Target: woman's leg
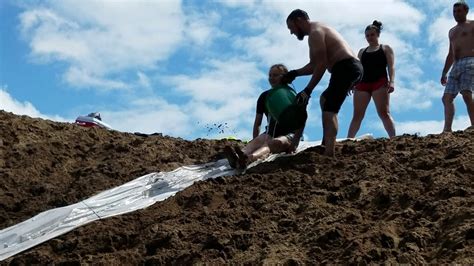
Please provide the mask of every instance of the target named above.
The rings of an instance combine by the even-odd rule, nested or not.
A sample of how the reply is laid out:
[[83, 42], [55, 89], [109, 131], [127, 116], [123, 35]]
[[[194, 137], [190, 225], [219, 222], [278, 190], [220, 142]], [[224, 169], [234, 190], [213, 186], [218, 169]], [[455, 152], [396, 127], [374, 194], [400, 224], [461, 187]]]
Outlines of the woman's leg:
[[358, 131], [360, 127], [362, 121], [365, 115], [366, 110], [371, 98], [371, 97], [370, 93], [363, 91], [355, 90], [354, 93], [353, 99], [354, 111], [353, 116], [348, 132], [348, 138], [354, 138]]
[[389, 107], [389, 102], [390, 96], [388, 92], [386, 87], [381, 87], [383, 88], [378, 89], [372, 93], [372, 97], [373, 97], [377, 112], [383, 123], [384, 127], [387, 132], [389, 137], [394, 137], [396, 134], [394, 122], [390, 114]]

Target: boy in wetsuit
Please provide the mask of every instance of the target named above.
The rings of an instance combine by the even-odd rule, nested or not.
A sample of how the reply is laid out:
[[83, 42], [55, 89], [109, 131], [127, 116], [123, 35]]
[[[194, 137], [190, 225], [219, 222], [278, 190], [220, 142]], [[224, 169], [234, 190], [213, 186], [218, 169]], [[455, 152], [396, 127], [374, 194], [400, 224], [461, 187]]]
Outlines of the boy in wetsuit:
[[[263, 92], [259, 97], [257, 101], [256, 113], [253, 131], [253, 140], [248, 143], [242, 150], [237, 146], [233, 147], [225, 146], [224, 153], [229, 162], [229, 165], [233, 168], [245, 169], [247, 165], [259, 159], [263, 159], [272, 153], [291, 152], [295, 151], [300, 141], [307, 116], [306, 109], [294, 105], [288, 108], [294, 107], [298, 109], [296, 112], [292, 112], [293, 116], [288, 118], [298, 122], [289, 124], [281, 120], [277, 122], [277, 118], [273, 117], [268, 108], [270, 94], [276, 89], [287, 89], [292, 91], [293, 95], [295, 94], [294, 90], [288, 86], [288, 84], [282, 82], [282, 78], [288, 71], [285, 65], [277, 64], [270, 67], [268, 79], [272, 89]], [[264, 133], [260, 134], [260, 127], [264, 114], [267, 118], [268, 124]]]

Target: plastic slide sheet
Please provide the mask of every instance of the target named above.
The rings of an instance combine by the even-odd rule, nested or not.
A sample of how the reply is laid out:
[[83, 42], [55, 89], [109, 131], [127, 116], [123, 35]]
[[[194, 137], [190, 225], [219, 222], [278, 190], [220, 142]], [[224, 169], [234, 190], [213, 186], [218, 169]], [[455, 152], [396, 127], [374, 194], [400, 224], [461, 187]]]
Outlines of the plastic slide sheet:
[[[238, 174], [237, 170], [230, 168], [226, 159], [204, 164], [179, 167], [173, 171], [147, 174], [120, 186], [100, 193], [76, 204], [49, 210], [41, 213], [25, 221], [0, 231], [0, 262], [12, 256], [53, 238], [66, 233], [78, 227], [96, 220], [127, 213], [144, 208], [163, 200], [190, 186], [197, 181]], [[321, 141], [309, 142], [301, 141], [297, 153], [310, 147], [319, 145]], [[263, 160], [252, 163], [249, 167], [252, 167], [262, 162], [271, 161], [280, 156], [289, 156], [285, 154], [274, 154]], [[371, 138], [371, 135], [365, 135], [357, 139]]]

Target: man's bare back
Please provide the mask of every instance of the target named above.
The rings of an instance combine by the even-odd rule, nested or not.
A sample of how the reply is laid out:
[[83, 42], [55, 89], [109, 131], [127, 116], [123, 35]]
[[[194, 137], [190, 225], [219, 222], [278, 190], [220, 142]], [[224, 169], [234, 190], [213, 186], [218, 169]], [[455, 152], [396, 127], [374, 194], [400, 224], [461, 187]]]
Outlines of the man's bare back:
[[[314, 44], [318, 42], [311, 37], [318, 36], [322, 37], [325, 42], [327, 61], [327, 68], [330, 73], [335, 63], [340, 61], [351, 57], [356, 58], [356, 57], [349, 45], [337, 31], [320, 22], [311, 22], [311, 32], [316, 31], [319, 33], [316, 35], [310, 34], [308, 39], [308, 43], [310, 48], [310, 57], [313, 53], [311, 51], [316, 48]], [[318, 58], [310, 58], [312, 60], [321, 60]]]
[[459, 24], [452, 28], [449, 33], [449, 37], [454, 58], [455, 61], [466, 57], [474, 57], [474, 21], [467, 19], [465, 23]]

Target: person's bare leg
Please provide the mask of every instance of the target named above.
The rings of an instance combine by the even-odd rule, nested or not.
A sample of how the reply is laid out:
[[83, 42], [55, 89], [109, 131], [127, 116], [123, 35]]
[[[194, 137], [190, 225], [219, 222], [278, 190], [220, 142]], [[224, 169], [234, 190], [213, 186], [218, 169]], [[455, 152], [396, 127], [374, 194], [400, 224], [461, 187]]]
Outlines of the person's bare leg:
[[324, 142], [326, 146], [325, 145], [325, 150], [324, 155], [334, 157], [335, 153], [335, 146], [338, 127], [337, 113], [323, 111], [322, 118], [323, 122]]
[[474, 103], [471, 91], [462, 91], [461, 93], [463, 97], [463, 99], [466, 105], [468, 114], [470, 119], [471, 125], [472, 126], [474, 126]]
[[262, 146], [266, 142], [267, 142], [270, 137], [268, 134], [261, 134], [255, 138], [248, 143], [243, 149], [242, 147], [242, 151], [247, 155], [251, 154]]
[[377, 110], [377, 112], [383, 123], [384, 127], [387, 132], [387, 133], [390, 138], [395, 136], [396, 134], [395, 127], [393, 119], [390, 114], [389, 105], [389, 98], [390, 96], [386, 88], [381, 88], [373, 92], [372, 96]]
[[265, 142], [265, 143], [250, 154], [246, 154], [238, 147], [234, 147], [235, 150], [238, 155], [238, 157], [237, 168], [241, 169], [245, 169], [249, 164], [259, 159], [262, 159], [268, 156], [271, 152], [267, 142]]
[[263, 159], [267, 157], [271, 152], [270, 147], [266, 144], [263, 146], [262, 146], [253, 152], [252, 154], [248, 155], [248, 163], [254, 162], [255, 161], [259, 159]]
[[354, 105], [353, 114], [353, 118], [352, 118], [348, 132], [347, 138], [354, 138], [360, 128], [361, 123], [365, 115], [366, 110], [371, 98], [371, 96], [369, 92], [355, 90], [354, 92], [353, 101], [353, 107]]
[[444, 110], [445, 120], [443, 132], [452, 132], [452, 125], [455, 112], [455, 107], [453, 102], [456, 95], [445, 93], [443, 94], [442, 101], [444, 106]]
[[[320, 97], [320, 103], [321, 113], [323, 113], [323, 107], [326, 100], [324, 96], [322, 94]], [[321, 146], [325, 146], [326, 145], [325, 142], [325, 134], [324, 130], [323, 130], [323, 134], [321, 142]], [[323, 125], [323, 129], [324, 129], [324, 120], [322, 121]]]
[[279, 153], [287, 151], [290, 147], [291, 143], [288, 138], [287, 136], [280, 136], [280, 137], [272, 139], [268, 144], [268, 145], [270, 149], [271, 153]]

